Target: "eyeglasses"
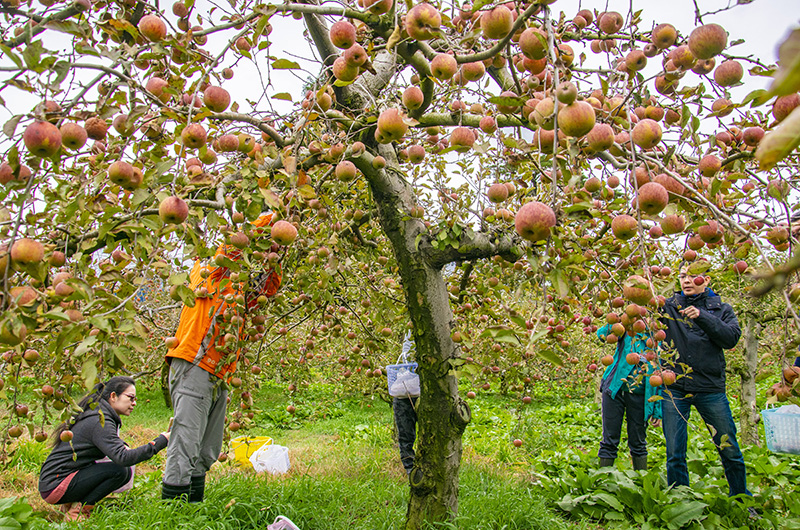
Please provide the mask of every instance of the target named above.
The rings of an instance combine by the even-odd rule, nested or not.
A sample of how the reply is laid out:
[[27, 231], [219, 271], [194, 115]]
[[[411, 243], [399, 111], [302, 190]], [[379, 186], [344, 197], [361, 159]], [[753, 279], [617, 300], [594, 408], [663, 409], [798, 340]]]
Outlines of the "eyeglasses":
[[132, 402], [136, 402], [136, 395], [128, 393], [124, 393], [123, 395], [128, 397], [131, 401]]

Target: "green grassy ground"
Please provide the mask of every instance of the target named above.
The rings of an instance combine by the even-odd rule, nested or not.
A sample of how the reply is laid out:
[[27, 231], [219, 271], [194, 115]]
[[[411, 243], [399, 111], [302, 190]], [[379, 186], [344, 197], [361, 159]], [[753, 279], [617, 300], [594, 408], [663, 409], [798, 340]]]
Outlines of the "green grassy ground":
[[[569, 399], [555, 391], [541, 391], [527, 407], [517, 399], [484, 393], [471, 402], [474, 417], [464, 436], [465, 449], [460, 484], [459, 516], [447, 528], [471, 529], [708, 528], [800, 528], [800, 508], [794, 507], [800, 497], [800, 457], [771, 454], [761, 448], [746, 448], [750, 487], [756, 498], [743, 504], [729, 501], [722, 468], [704, 427], [694, 420], [689, 459], [694, 489], [668, 490], [664, 481], [664, 448], [660, 431], [652, 427], [649, 435], [652, 469], [646, 474], [634, 473], [623, 449], [614, 469], [597, 470], [596, 450], [600, 435], [599, 407], [589, 399]], [[320, 386], [289, 398], [277, 387], [264, 387], [255, 395], [257, 427], [246, 434], [271, 436], [275, 443], [289, 447], [292, 468], [288, 474], [275, 477], [239, 469], [230, 461], [216, 465], [210, 474], [206, 501], [198, 506], [160, 501], [160, 482], [164, 453], [138, 467], [134, 490], [101, 503], [83, 528], [142, 528], [147, 527], [237, 529], [263, 528], [279, 514], [289, 517], [304, 530], [365, 529], [402, 529], [409, 490], [396, 448], [390, 406], [377, 398], [336, 396], [330, 388]], [[48, 452], [46, 445], [23, 440], [0, 475], [0, 497], [25, 496], [35, 509], [31, 528], [46, 528], [59, 525], [60, 515], [40, 500], [35, 489], [38, 469]], [[166, 426], [170, 414], [158, 392], [139, 387], [140, 400], [134, 415], [124, 421], [123, 437], [133, 444], [144, 443]], [[755, 505], [765, 513], [760, 521], [748, 520], [745, 507]], [[289, 400], [298, 408], [294, 416], [285, 411]], [[524, 441], [519, 449], [511, 443], [516, 437]]]

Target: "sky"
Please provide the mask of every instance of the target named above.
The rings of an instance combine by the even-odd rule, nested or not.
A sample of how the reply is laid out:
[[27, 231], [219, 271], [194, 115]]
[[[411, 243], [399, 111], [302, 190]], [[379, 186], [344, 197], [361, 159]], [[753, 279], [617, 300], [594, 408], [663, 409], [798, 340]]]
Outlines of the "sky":
[[[777, 44], [787, 35], [790, 28], [800, 26], [800, 0], [752, 0], [751, 2], [714, 15], [708, 15], [703, 18], [704, 23], [714, 22], [723, 25], [730, 33], [729, 42], [744, 38], [746, 43], [727, 49], [729, 53], [740, 55], [753, 55], [767, 62], [775, 62]], [[626, 16], [632, 4], [634, 10], [643, 9], [641, 27], [649, 29], [655, 23], [670, 22], [686, 35], [695, 25], [694, 4], [692, 0], [675, 0], [668, 2], [649, 0], [612, 0], [604, 1], [558, 0], [551, 6], [555, 18], [561, 10], [571, 19], [579, 9], [616, 10]], [[296, 102], [302, 97], [301, 89], [304, 78], [318, 73], [318, 67], [311, 60], [313, 55], [302, 35], [303, 29], [302, 23], [289, 17], [273, 16], [270, 54], [280, 57], [288, 53], [303, 66], [309, 68], [307, 72], [275, 72], [272, 85], [266, 87], [267, 97], [283, 91], [292, 93]], [[255, 102], [262, 97], [264, 85], [255, 66], [245, 60], [237, 64], [235, 77], [222, 85], [234, 94], [234, 100], [246, 98]], [[29, 95], [13, 88], [6, 88], [0, 93], [11, 109], [0, 107], [0, 122], [4, 122], [14, 114], [29, 111], [38, 101]], [[769, 79], [745, 77], [745, 86], [732, 89], [734, 100], [743, 98], [751, 89], [766, 87]], [[737, 0], [695, 0], [705, 13], [724, 8]], [[53, 49], [69, 49], [69, 40], [56, 34], [45, 39], [45, 45]], [[291, 104], [277, 100], [271, 100], [278, 112], [291, 111]], [[212, 35], [206, 48], [213, 51], [218, 47], [219, 39]], [[233, 60], [230, 53], [222, 62], [220, 66], [228, 66]], [[601, 59], [588, 52], [590, 64]], [[8, 58], [0, 57], [0, 66], [9, 64]], [[656, 61], [651, 60], [648, 69], [657, 70]], [[0, 79], [4, 79], [8, 74], [0, 71]], [[198, 0], [198, 7], [208, 0]], [[266, 71], [262, 63], [261, 73]]]

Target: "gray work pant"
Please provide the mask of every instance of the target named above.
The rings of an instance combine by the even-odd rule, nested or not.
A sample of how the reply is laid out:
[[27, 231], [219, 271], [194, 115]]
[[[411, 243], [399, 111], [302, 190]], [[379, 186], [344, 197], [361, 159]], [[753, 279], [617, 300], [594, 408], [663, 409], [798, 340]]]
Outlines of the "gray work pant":
[[164, 483], [176, 486], [190, 485], [191, 477], [204, 475], [218, 458], [222, 448], [227, 401], [227, 388], [223, 380], [199, 367], [182, 359], [173, 358], [170, 367], [169, 382], [174, 410], [174, 418], [163, 479]]

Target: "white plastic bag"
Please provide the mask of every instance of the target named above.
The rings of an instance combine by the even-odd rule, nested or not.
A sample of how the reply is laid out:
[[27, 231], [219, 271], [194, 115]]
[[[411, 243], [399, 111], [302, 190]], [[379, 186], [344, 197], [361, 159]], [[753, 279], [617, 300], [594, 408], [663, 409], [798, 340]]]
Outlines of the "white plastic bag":
[[280, 445], [269, 444], [265, 445], [253, 452], [249, 459], [257, 473], [266, 471], [275, 474], [282, 474], [288, 472], [290, 465], [288, 448]]
[[284, 516], [278, 516], [272, 524], [267, 526], [267, 530], [301, 530], [293, 522]]
[[389, 394], [394, 397], [416, 397], [420, 395], [420, 382], [418, 374], [414, 373], [407, 369], [403, 369], [398, 372], [396, 378], [389, 390]]

